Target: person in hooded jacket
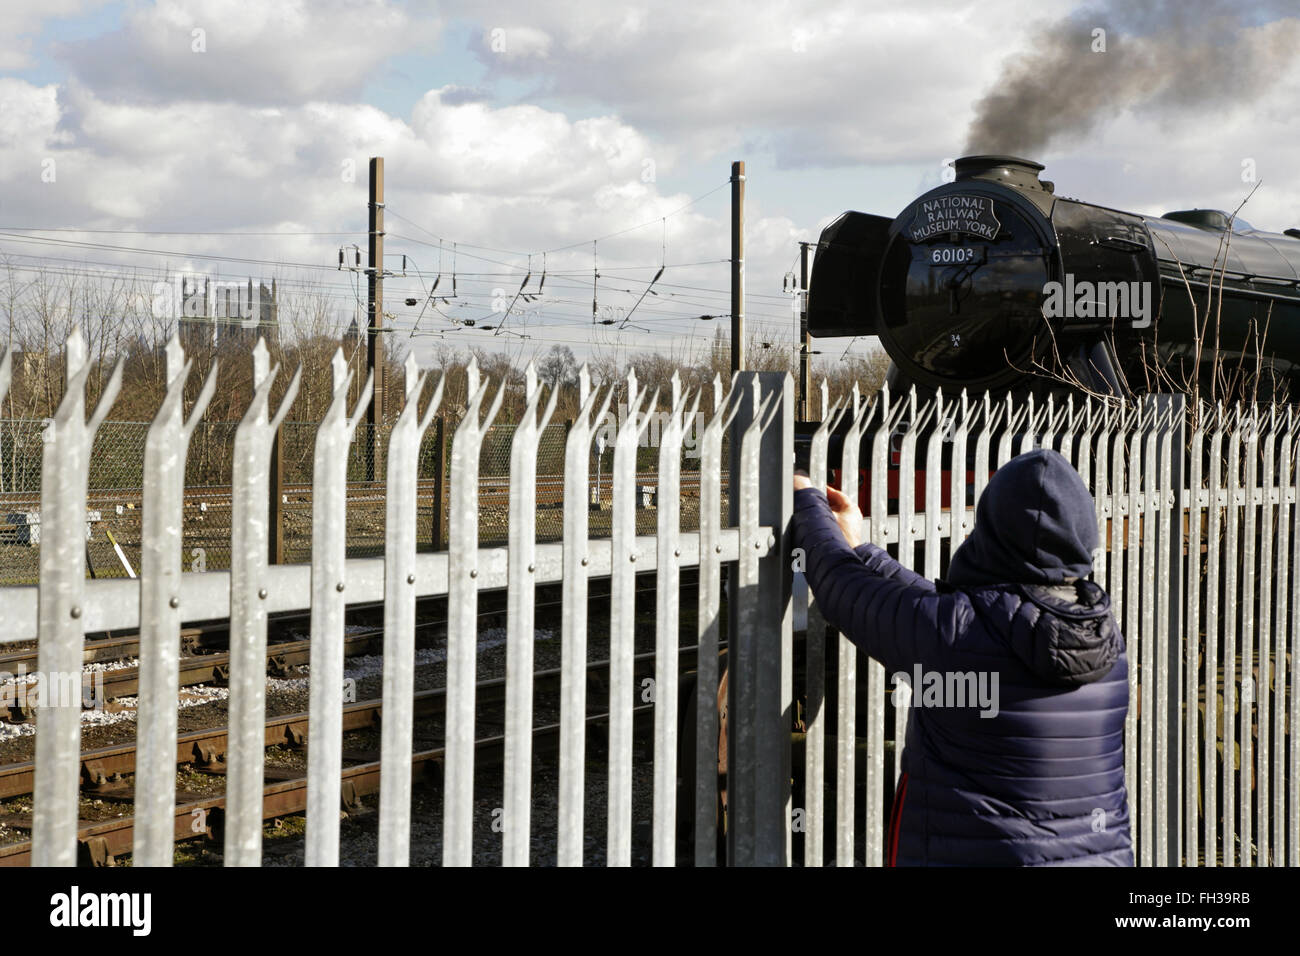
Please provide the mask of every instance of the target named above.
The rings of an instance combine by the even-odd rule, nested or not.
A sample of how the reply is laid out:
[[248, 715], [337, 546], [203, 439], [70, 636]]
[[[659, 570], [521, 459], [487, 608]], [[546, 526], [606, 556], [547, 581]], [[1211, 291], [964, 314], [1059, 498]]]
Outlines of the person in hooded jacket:
[[894, 683], [922, 675], [930, 688], [992, 688], [997, 700], [928, 700], [912, 687], [905, 746], [888, 836], [887, 861], [890, 866], [1133, 866], [1124, 769], [1124, 731], [1129, 695], [1125, 644], [1103, 588], [1088, 580], [1099, 535], [1093, 500], [1078, 472], [1056, 451], [1039, 449], [1016, 457], [995, 472], [977, 504], [974, 530], [953, 554], [946, 579], [933, 582], [905, 569], [881, 548], [857, 540], [862, 517], [855, 504], [833, 488], [824, 494], [796, 474], [793, 518], [794, 546], [803, 549], [806, 578], [826, 621], [881, 663]]

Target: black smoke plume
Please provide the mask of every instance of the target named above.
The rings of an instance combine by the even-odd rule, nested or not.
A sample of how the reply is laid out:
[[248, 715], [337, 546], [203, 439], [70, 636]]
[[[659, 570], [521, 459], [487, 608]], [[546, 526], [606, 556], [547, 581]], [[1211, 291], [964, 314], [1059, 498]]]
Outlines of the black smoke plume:
[[[1216, 109], [1253, 102], [1297, 54], [1300, 37], [1300, 10], [1294, 2], [1231, 3], [1220, 0], [1159, 0], [1149, 3], [1116, 1], [1085, 8], [1032, 33], [1027, 53], [1009, 58], [997, 80], [978, 103], [966, 143], [965, 154], [998, 153], [1031, 156], [1060, 141], [1074, 140], [1126, 110], [1149, 115], [1169, 109], [1194, 111], [1204, 119], [1207, 138], [1214, 136]], [[1105, 30], [1105, 52], [1094, 52], [1097, 29]]]

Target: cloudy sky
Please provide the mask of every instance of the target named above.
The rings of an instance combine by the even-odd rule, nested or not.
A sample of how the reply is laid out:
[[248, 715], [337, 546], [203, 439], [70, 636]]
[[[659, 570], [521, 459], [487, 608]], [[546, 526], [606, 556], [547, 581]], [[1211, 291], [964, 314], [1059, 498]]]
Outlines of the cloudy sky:
[[[329, 293], [346, 323], [365, 294], [357, 274], [337, 271], [339, 246], [365, 242], [367, 157], [385, 156], [388, 216], [386, 306], [418, 355], [438, 340], [532, 352], [552, 344], [683, 351], [706, 342], [728, 309], [729, 171], [733, 159], [747, 163], [747, 310], [750, 329], [775, 348], [792, 346], [792, 301], [781, 289], [804, 241], [847, 208], [892, 216], [941, 179], [948, 159], [969, 152], [1012, 151], [1042, 161], [1061, 194], [1146, 214], [1195, 206], [1232, 209], [1260, 182], [1242, 217], [1267, 230], [1300, 226], [1300, 64], [1296, 4], [1264, 2], [1245, 13], [1217, 0], [1115, 4], [1038, 0], [1028, 20], [1022, 0], [879, 2], [567, 2], [374, 0], [5, 0], [0, 47], [0, 255], [19, 270], [251, 276]], [[512, 300], [531, 267], [527, 292], [543, 292], [495, 336], [493, 306]], [[873, 340], [824, 340], [824, 359], [871, 348]], [[592, 325], [593, 264], [599, 314], [616, 325]], [[655, 291], [628, 315], [662, 265]]]

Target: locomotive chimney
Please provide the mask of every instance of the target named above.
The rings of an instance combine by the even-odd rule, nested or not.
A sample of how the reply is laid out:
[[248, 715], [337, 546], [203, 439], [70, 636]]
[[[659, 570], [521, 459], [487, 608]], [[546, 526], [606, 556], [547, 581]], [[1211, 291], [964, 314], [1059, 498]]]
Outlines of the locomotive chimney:
[[1038, 173], [1045, 168], [1042, 164], [1022, 158], [1002, 155], [979, 155], [959, 158], [954, 161], [955, 181], [974, 180], [994, 181], [1008, 186], [1026, 189], [1039, 189], [1051, 192], [1053, 188], [1051, 183], [1039, 180]]

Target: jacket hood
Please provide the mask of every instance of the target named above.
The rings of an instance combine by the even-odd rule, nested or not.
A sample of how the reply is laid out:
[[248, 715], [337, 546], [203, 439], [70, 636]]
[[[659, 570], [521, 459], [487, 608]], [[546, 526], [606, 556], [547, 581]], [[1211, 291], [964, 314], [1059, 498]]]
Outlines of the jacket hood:
[[1077, 470], [1059, 453], [1049, 449], [1038, 449], [1013, 458], [994, 473], [977, 504], [974, 530], [952, 556], [946, 580], [957, 587], [999, 584], [1054, 585], [1088, 577], [1092, 572], [1092, 556], [1099, 543], [1094, 501]]
[[972, 608], [988, 633], [1001, 637], [1016, 657], [1035, 675], [1051, 685], [1076, 686], [1100, 680], [1108, 674], [1124, 649], [1125, 640], [1111, 612], [1111, 600], [1102, 587], [1087, 579], [1061, 585], [1006, 585], [982, 587], [955, 587], [944, 581], [938, 582], [939, 592], [961, 591], [967, 595]]
[[1074, 686], [1099, 680], [1108, 673], [1118, 657], [1123, 644], [1122, 636], [1110, 610], [1110, 599], [1101, 587], [1090, 581], [1080, 580], [1072, 584], [1057, 586], [1026, 585], [1017, 589], [1026, 600], [1012, 620], [1009, 634], [1012, 650], [1039, 677], [1053, 684]]

